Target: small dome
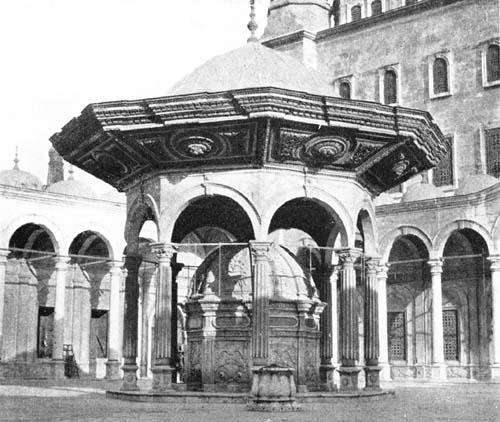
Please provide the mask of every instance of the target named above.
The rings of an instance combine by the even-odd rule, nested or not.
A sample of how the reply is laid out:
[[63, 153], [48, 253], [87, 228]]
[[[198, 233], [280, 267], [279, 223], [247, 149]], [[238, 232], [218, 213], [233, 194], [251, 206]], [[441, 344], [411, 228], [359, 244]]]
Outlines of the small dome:
[[49, 186], [47, 189], [48, 192], [62, 194], [66, 195], [83, 197], [90, 198], [97, 198], [92, 188], [88, 185], [72, 178], [68, 178], [70, 179], [61, 181]]
[[[219, 248], [210, 253], [194, 274], [194, 290], [190, 294], [207, 296], [214, 295], [220, 298], [230, 299], [251, 300], [252, 290], [251, 273], [252, 275], [250, 252], [248, 246], [228, 245]], [[272, 245], [269, 252], [270, 274], [268, 288], [272, 299], [279, 300], [294, 301], [302, 299], [319, 301], [316, 289], [312, 279], [299, 264], [290, 252], [279, 246]]]
[[98, 199], [103, 200], [114, 202], [125, 203], [126, 201], [126, 194], [122, 193], [115, 189], [111, 189], [97, 196]]
[[241, 89], [270, 87], [279, 88], [320, 95], [333, 95], [333, 88], [326, 82], [326, 78], [321, 74], [288, 55], [266, 47], [257, 42], [250, 42], [242, 47], [211, 59], [188, 75], [169, 90], [168, 95], [179, 95], [208, 92], [221, 92]]
[[17, 165], [11, 170], [5, 170], [0, 172], [0, 184], [7, 185], [19, 188], [24, 188], [40, 190], [42, 189], [42, 182], [34, 175], [28, 172], [19, 169]]
[[406, 202], [419, 201], [437, 198], [444, 195], [436, 186], [426, 183], [422, 183], [420, 184], [415, 184], [409, 187], [402, 197], [402, 202]]
[[465, 195], [483, 190], [500, 182], [500, 180], [490, 175], [484, 174], [478, 175], [473, 175], [466, 178], [460, 180], [458, 188], [455, 192], [455, 196], [461, 195]]

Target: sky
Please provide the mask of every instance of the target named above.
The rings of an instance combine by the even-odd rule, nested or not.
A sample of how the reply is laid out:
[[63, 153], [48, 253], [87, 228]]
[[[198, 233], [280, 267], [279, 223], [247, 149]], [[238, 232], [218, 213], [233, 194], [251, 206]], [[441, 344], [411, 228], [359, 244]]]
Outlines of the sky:
[[[0, 115], [2, 146], [0, 157], [0, 170], [12, 168], [16, 145], [19, 149], [20, 169], [32, 172], [46, 183], [49, 142], [50, 136], [57, 132], [72, 118], [78, 116], [87, 103], [163, 96], [170, 86], [194, 69], [212, 57], [243, 45], [248, 38], [249, 0], [20, 0], [10, 1], [2, 0], [0, 4]], [[259, 35], [264, 30], [269, 0], [255, 0]], [[92, 177], [76, 169], [75, 178], [91, 183], [95, 190], [102, 191], [109, 188]]]

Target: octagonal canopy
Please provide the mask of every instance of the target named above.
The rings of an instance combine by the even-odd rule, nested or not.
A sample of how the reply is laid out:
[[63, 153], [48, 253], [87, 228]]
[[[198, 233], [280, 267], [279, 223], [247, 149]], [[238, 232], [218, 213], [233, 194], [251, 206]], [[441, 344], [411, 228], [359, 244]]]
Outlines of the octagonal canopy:
[[169, 90], [168, 95], [180, 95], [198, 93], [211, 93], [252, 88], [269, 87], [279, 88], [320, 95], [333, 95], [333, 86], [327, 83], [325, 77], [289, 55], [271, 49], [256, 42], [250, 42], [242, 47], [224, 54], [214, 57], [188, 75]]

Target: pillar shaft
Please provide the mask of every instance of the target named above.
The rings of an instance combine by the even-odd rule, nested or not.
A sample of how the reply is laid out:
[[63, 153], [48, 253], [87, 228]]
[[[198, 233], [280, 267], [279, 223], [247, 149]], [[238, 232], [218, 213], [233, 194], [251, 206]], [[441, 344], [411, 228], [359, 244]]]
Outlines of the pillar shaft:
[[378, 304], [379, 326], [379, 364], [384, 365], [388, 365], [388, 338], [387, 315], [387, 289], [388, 265], [379, 265], [377, 274], [378, 282]]
[[364, 350], [366, 365], [369, 366], [378, 366], [379, 348], [379, 327], [378, 320], [379, 316], [378, 309], [378, 285], [377, 274], [378, 260], [374, 259], [369, 259], [367, 262], [367, 268], [365, 282], [365, 301], [364, 324]]
[[500, 256], [489, 257], [491, 264], [490, 271], [491, 269], [492, 298], [492, 308], [493, 348], [493, 357], [492, 361], [495, 366], [500, 366]]
[[56, 280], [55, 302], [54, 317], [54, 344], [52, 356], [53, 360], [62, 361], [63, 359], [64, 332], [65, 316], [65, 307], [66, 285], [67, 266], [68, 258], [58, 257], [55, 264]]
[[441, 281], [442, 267], [442, 262], [438, 260], [429, 261], [432, 285], [431, 287], [432, 293], [432, 364], [444, 364], [443, 326], [442, 315], [442, 285]]
[[321, 333], [321, 346], [320, 350], [321, 364], [326, 365], [335, 365], [338, 360], [338, 336], [337, 313], [337, 291], [338, 269], [333, 266], [324, 270], [323, 277], [323, 281], [321, 287], [321, 300], [327, 304], [320, 317]]
[[254, 366], [267, 365], [269, 340], [269, 293], [267, 288], [269, 275], [269, 259], [268, 254], [271, 243], [267, 242], [255, 242], [250, 242], [250, 247], [254, 264], [253, 295], [252, 346], [252, 356]]
[[119, 374], [118, 370], [120, 354], [119, 350], [120, 346], [120, 287], [123, 271], [120, 263], [113, 262], [110, 267], [110, 292], [109, 315], [108, 340], [108, 351], [107, 370], [106, 377], [110, 379], [118, 378]]
[[5, 290], [6, 272], [8, 251], [0, 251], [0, 361], [2, 360], [3, 342], [3, 331], [4, 333], [3, 324], [4, 315], [5, 295]]

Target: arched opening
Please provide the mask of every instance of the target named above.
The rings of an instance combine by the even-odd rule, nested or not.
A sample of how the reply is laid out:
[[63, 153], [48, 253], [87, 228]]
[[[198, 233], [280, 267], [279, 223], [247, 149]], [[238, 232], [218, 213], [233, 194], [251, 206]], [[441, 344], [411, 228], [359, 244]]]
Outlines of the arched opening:
[[34, 362], [38, 359], [52, 359], [54, 340], [55, 277], [55, 263], [56, 247], [52, 233], [45, 227], [34, 223], [27, 223], [18, 228], [9, 239], [9, 252], [6, 271], [3, 337], [3, 349], [2, 362]]
[[435, 95], [449, 92], [448, 68], [448, 64], [445, 58], [439, 57], [434, 60], [433, 67], [433, 91]]
[[417, 368], [430, 363], [431, 334], [429, 328], [431, 324], [431, 317], [429, 301], [430, 275], [428, 264], [429, 252], [424, 243], [419, 237], [410, 234], [398, 237], [394, 242], [389, 255], [389, 267], [387, 283], [387, 306], [388, 346], [389, 360], [392, 366], [391, 370], [393, 378], [404, 377], [417, 377]]
[[361, 5], [358, 4], [358, 5], [353, 6], [351, 9], [351, 19], [353, 22], [361, 20]]
[[487, 82], [489, 83], [494, 82], [500, 80], [500, 46], [497, 44], [492, 44], [488, 46], [486, 54], [486, 64]]
[[382, 13], [382, 1], [380, 0], [374, 0], [371, 4], [371, 13], [373, 17]]
[[397, 72], [392, 69], [387, 69], [384, 74], [384, 104], [396, 104], [398, 96], [397, 87]]
[[473, 230], [468, 228], [452, 232], [445, 245], [443, 253], [443, 268], [442, 279], [443, 301], [443, 312], [444, 356], [449, 366], [457, 367], [457, 371], [465, 378], [487, 378], [488, 374], [490, 339], [489, 327], [491, 326], [492, 305], [491, 300], [491, 282], [486, 259], [488, 255], [488, 248], [483, 238]]
[[351, 99], [351, 86], [349, 82], [347, 81], [342, 81], [339, 85], [339, 94], [341, 98], [347, 99]]

